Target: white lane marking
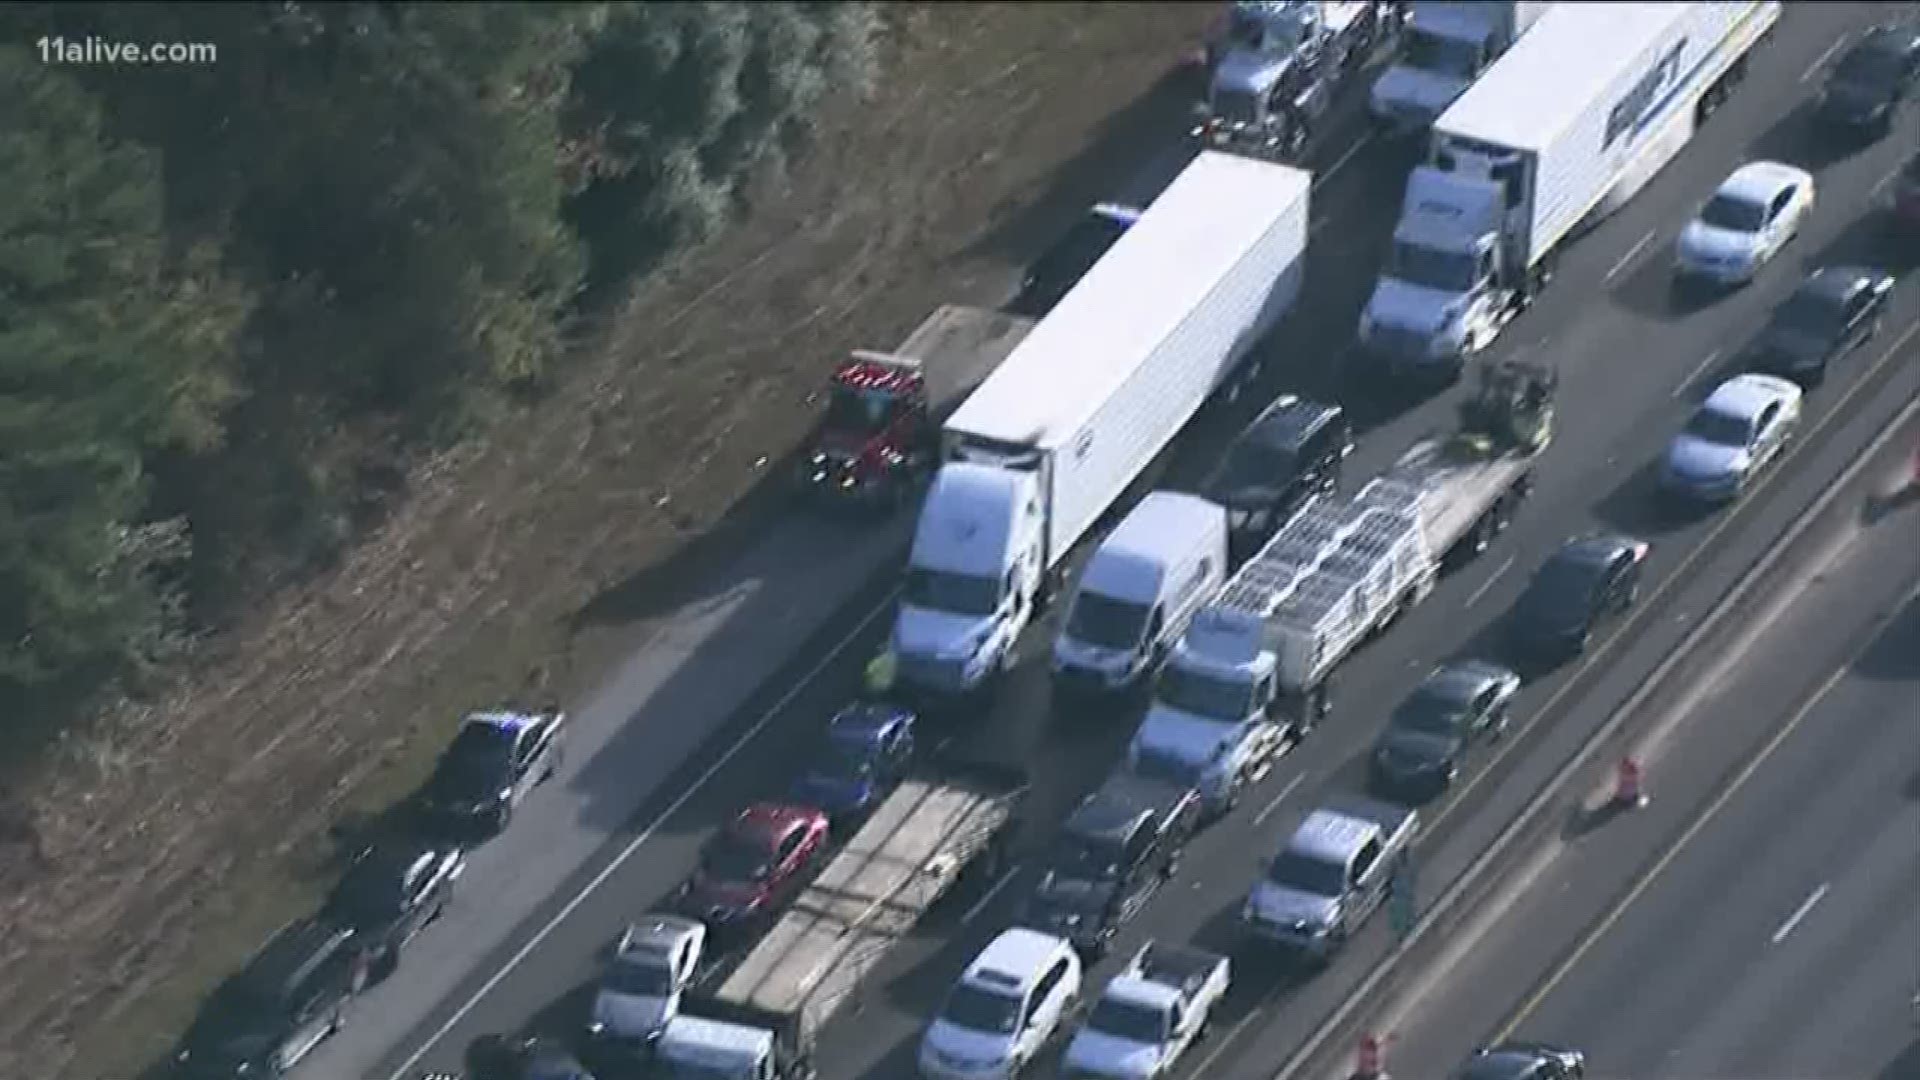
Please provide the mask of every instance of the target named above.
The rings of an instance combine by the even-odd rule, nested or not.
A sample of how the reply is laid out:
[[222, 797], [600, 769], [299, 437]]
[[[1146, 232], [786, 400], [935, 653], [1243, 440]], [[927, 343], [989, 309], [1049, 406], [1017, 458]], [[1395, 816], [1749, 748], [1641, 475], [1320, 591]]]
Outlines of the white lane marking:
[[989, 888], [983, 896], [961, 916], [960, 921], [962, 925], [969, 923], [986, 909], [1002, 889], [1011, 882], [1018, 871], [1018, 867], [1009, 870]]
[[1771, 940], [1772, 944], [1778, 945], [1788, 937], [1799, 924], [1824, 897], [1830, 888], [1826, 882], [1817, 887], [1774, 933]]
[[1809, 65], [1800, 76], [1799, 81], [1805, 83], [1817, 75], [1834, 55], [1849, 40], [1845, 35], [1836, 40]]
[[1467, 597], [1463, 606], [1470, 607], [1477, 603], [1500, 579], [1504, 574], [1514, 563], [1516, 556], [1510, 555], [1499, 566], [1495, 568], [1488, 578]]
[[473, 1009], [514, 972], [557, 929], [647, 843], [652, 840], [668, 819], [675, 815], [809, 686], [892, 604], [898, 590], [889, 590], [882, 602], [863, 616], [858, 623], [690, 784], [521, 946], [515, 953], [476, 990], [391, 1075], [389, 1080], [405, 1080], [418, 1062], [469, 1015]]
[[1615, 263], [1605, 276], [1605, 281], [1610, 282], [1633, 262], [1640, 254], [1655, 238], [1657, 234], [1657, 230], [1649, 230]]
[[1365, 148], [1370, 144], [1374, 136], [1372, 131], [1367, 131], [1355, 143], [1322, 173], [1311, 181], [1310, 189], [1318, 189], [1322, 183], [1332, 179], [1342, 168], [1348, 164]]
[[1870, 191], [1868, 201], [1873, 202], [1879, 199], [1887, 187], [1905, 171], [1907, 167], [1906, 162], [1896, 166], [1883, 176]]
[[1722, 350], [1717, 348], [1707, 353], [1705, 357], [1685, 376], [1672, 392], [1671, 396], [1677, 398], [1683, 395], [1706, 370], [1722, 356]]
[[1273, 797], [1253, 819], [1252, 824], [1258, 825], [1265, 821], [1280, 805], [1306, 778], [1304, 772], [1294, 777], [1277, 795]]

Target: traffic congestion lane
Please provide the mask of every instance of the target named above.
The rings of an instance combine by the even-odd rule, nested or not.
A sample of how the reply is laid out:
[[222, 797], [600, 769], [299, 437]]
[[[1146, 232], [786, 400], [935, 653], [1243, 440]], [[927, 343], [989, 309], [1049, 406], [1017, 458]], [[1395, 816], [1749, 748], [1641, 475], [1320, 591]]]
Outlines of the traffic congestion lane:
[[[1041, 792], [1043, 802], [1049, 802], [1052, 809], [1044, 813], [1036, 813], [1036, 819], [1052, 820], [1054, 810], [1063, 810], [1082, 789], [1095, 781], [1106, 762], [1111, 760], [1112, 750], [1117, 750], [1118, 738], [1105, 755], [1090, 753], [1084, 744], [1068, 741], [1062, 744], [1066, 751], [1060, 761], [1060, 768], [1051, 767], [1048, 756], [1028, 756], [1033, 752], [1031, 745], [1016, 744], [1016, 748], [1027, 760], [1035, 762], [1037, 770], [1051, 777], [1062, 773], [1066, 774], [1065, 782], [1052, 788], [1058, 795], [1047, 801], [1045, 791]], [[500, 1011], [500, 1021], [481, 1025], [480, 1030], [496, 1029], [508, 1026], [543, 1000], [550, 1000], [549, 995], [536, 993], [513, 1003], [506, 1003]], [[1416, 665], [1436, 652], [1446, 648], [1453, 642], [1449, 640], [1431, 641], [1426, 649], [1415, 649], [1416, 638], [1411, 629], [1396, 631], [1395, 637], [1390, 637], [1389, 644], [1397, 638], [1403, 642], [1403, 649], [1415, 655], [1406, 659], [1407, 664]], [[684, 864], [676, 860], [677, 865], [661, 872], [657, 888], [638, 887], [630, 890], [623, 886], [604, 890], [606, 896], [618, 895], [635, 898], [652, 896], [670, 886], [671, 881], [677, 877]], [[1435, 421], [1443, 419], [1447, 410], [1447, 402], [1437, 404], [1404, 417], [1399, 422], [1403, 429], [1412, 430], [1431, 425]], [[1624, 250], [1631, 238], [1609, 242], [1606, 237], [1621, 231], [1610, 227], [1602, 229], [1582, 250], [1596, 252], [1609, 245]], [[1354, 695], [1349, 695], [1348, 706], [1355, 711], [1376, 712], [1387, 704], [1396, 693], [1383, 691], [1372, 704], [1373, 708], [1366, 708], [1366, 699], [1354, 700]], [[1368, 450], [1386, 446], [1387, 452], [1381, 457], [1389, 457], [1405, 444], [1401, 439], [1376, 437], [1369, 440]], [[600, 932], [587, 933], [582, 941], [597, 943], [606, 939], [617, 925], [617, 921], [606, 924]], [[1244, 881], [1247, 872], [1244, 853], [1235, 862], [1233, 869], [1236, 890]], [[1015, 733], [1045, 730], [1040, 727], [1016, 720], [1007, 727]], [[1364, 460], [1369, 454], [1363, 450], [1363, 460], [1355, 463], [1356, 472], [1370, 471], [1384, 461], [1378, 460], [1370, 463]], [[1003, 710], [1002, 715], [1025, 713], [1027, 709], [1018, 707], [1024, 699], [1017, 693], [1009, 700], [1014, 703], [1013, 709]], [[589, 959], [574, 968], [577, 975], [576, 981], [583, 981], [591, 971], [591, 961]], [[868, 1032], [873, 1021], [873, 1009], [861, 1019], [860, 1028], [863, 1035]], [[644, 901], [633, 899], [625, 915], [644, 906]], [[1350, 327], [1351, 321], [1350, 316], [1340, 319], [1342, 335]], [[990, 914], [983, 914], [977, 922], [990, 925], [995, 921]], [[1430, 606], [1437, 610], [1443, 610], [1449, 606], [1442, 598]], [[917, 1027], [920, 1015], [911, 1015], [908, 1020], [908, 1027]], [[1010, 888], [1003, 891], [1002, 899], [1017, 895], [1018, 889]], [[1643, 206], [1655, 196], [1650, 192], [1635, 206]], [[910, 968], [920, 957], [910, 955], [905, 959]], [[1115, 724], [1119, 737], [1124, 738], [1124, 724]], [[1529, 323], [1523, 322], [1515, 334], [1524, 334]], [[1568, 276], [1577, 280], [1578, 276], [1570, 265]], [[1555, 534], [1545, 538], [1545, 543], [1550, 543], [1559, 536]], [[518, 996], [518, 991], [510, 991], [504, 996], [509, 998]], [[456, 1037], [444, 1041], [456, 1045], [461, 1041]], [[1738, 110], [1731, 110], [1722, 117], [1731, 118]], [[1674, 170], [1684, 168], [1684, 157], [1681, 163], [1675, 165]], [[477, 1009], [470, 1014], [470, 1018], [477, 1017], [481, 1011]], [[1709, 186], [1719, 178], [1715, 176], [1706, 181]], [[1230, 430], [1232, 425], [1220, 425], [1221, 430]], [[1570, 284], [1562, 288], [1570, 289], [1577, 288], [1577, 284]], [[1075, 765], [1087, 766], [1076, 772]], [[1563, 439], [1563, 447], [1571, 440]], [[650, 857], [647, 862], [651, 864], [655, 861]], [[1539, 323], [1538, 318], [1529, 321]], [[1350, 683], [1362, 680], [1350, 679]], [[1317, 239], [1323, 234], [1316, 233]], [[1390, 218], [1386, 223], [1390, 228]], [[1460, 596], [1457, 590], [1454, 597]]]
[[1911, 900], [1919, 883], [1920, 773], [1912, 752], [1912, 679], [1920, 675], [1920, 605], [1906, 588], [1920, 575], [1920, 500], [1910, 488], [1891, 511], [1873, 506], [1912, 453], [1910, 438], [1862, 484], [1837, 501], [1835, 518], [1755, 625], [1743, 629], [1726, 658], [1659, 716], [1647, 808], [1584, 823], [1510, 885], [1523, 891], [1511, 905], [1497, 898], [1435, 973], [1380, 1016], [1396, 1071], [1438, 1076], [1478, 1046], [1512, 1036], [1580, 1047], [1596, 1076], [1912, 1076], [1918, 1064], [1908, 1002], [1920, 980], [1920, 926]]
[[[413, 948], [398, 974], [364, 1000], [353, 1025], [315, 1052], [314, 1074], [384, 1076], [428, 1066], [451, 1067], [474, 1036], [528, 1024], [574, 1027], [579, 986], [596, 970], [601, 951], [625, 922], [677, 886], [710, 830], [747, 799], [780, 792], [797, 754], [804, 754], [824, 718], [841, 702], [884, 633], [891, 581], [819, 625], [812, 637], [827, 647], [795, 659], [726, 724], [733, 733], [674, 768], [677, 743], [716, 734], [694, 691], [719, 682], [744, 693], [751, 673], [731, 650], [637, 655], [608, 698], [636, 701], [628, 681], [698, 659], [698, 679], [675, 674], [673, 700], [686, 721], [651, 705], [608, 742], [572, 746], [575, 761], [590, 753], [603, 785], [640, 809], [602, 839], [599, 854], [562, 876], [547, 829], [526, 822], [551, 819], [555, 833], [580, 820], [573, 799], [530, 802], [512, 831], [479, 851], [464, 885], [469, 896]], [[1057, 743], [1050, 728], [1025, 721], [1047, 710], [1043, 655], [1053, 629], [1049, 622], [1022, 643], [1023, 667], [992, 716], [960, 733], [972, 752], [1034, 762], [1033, 821], [1055, 821], [1093, 783], [1119, 746], [1085, 741], [1085, 731]], [[1359, 231], [1343, 224], [1390, 220], [1380, 209], [1399, 197], [1392, 172], [1358, 125], [1359, 111], [1346, 109], [1345, 139], [1331, 138], [1318, 150], [1312, 214], [1316, 233], [1349, 240]], [[837, 535], [870, 566], [898, 560], [911, 526], [910, 514], [866, 535], [842, 525], [799, 524], [829, 539], [796, 549], [778, 537], [763, 547], [770, 554], [816, 560], [820, 580], [848, 591], [854, 586], [832, 578], [840, 562], [830, 537]], [[1205, 414], [1168, 466], [1171, 476], [1196, 483], [1258, 403], [1250, 400]], [[1315, 241], [1347, 269], [1336, 275], [1311, 271], [1302, 308], [1337, 303], [1350, 307], [1364, 276], [1354, 245]], [[1164, 144], [1114, 195], [1124, 201], [1147, 201], [1196, 151], [1170, 130]], [[787, 561], [786, 572], [743, 581], [736, 592], [755, 597], [753, 616], [774, 621], [816, 615], [775, 586], [799, 575]], [[690, 611], [686, 623], [734, 614], [721, 600]], [[518, 931], [498, 937], [475, 930], [514, 917]], [[1273, 370], [1302, 368], [1291, 354], [1275, 354]], [[1324, 325], [1331, 341], [1341, 328], [1332, 321], [1306, 319], [1307, 331]], [[522, 916], [524, 896], [548, 896]], [[1107, 731], [1125, 737], [1123, 721]]]
[[[516, 1026], [528, 1013], [564, 994], [564, 988], [583, 981], [592, 973], [592, 951], [611, 936], [621, 920], [644, 907], [651, 898], [666, 890], [683, 870], [698, 839], [689, 836], [684, 852], [650, 851], [645, 858], [648, 880], [643, 883], [611, 882], [599, 892], [602, 900], [619, 897], [623, 910], [600, 919], [573, 919], [568, 929], [552, 936], [576, 938], [575, 926], [597, 925], [577, 932], [574, 961], [555, 964], [557, 978], [542, 979], [513, 980], [513, 986], [502, 986], [495, 1003], [486, 1003], [469, 1010], [461, 1025], [475, 1032]], [[1036, 680], [1029, 695], [1016, 691], [1009, 697], [1008, 705], [989, 726], [1014, 735], [1014, 742], [1002, 745], [1035, 765], [1036, 771], [1046, 777], [1039, 792], [1041, 807], [1035, 814], [1037, 820], [1050, 821], [1095, 780], [1113, 756], [1125, 734], [1125, 722], [1116, 723], [1108, 733], [1111, 737], [1098, 753], [1091, 750], [1087, 743], [1069, 738], [1054, 739], [1047, 726], [1028, 721], [1044, 697], [1044, 686]], [[1445, 418], [1451, 403], [1439, 402], [1400, 418], [1386, 431], [1370, 437], [1359, 461], [1354, 462], [1355, 474], [1371, 471], [1404, 446], [1412, 434]], [[1383, 645], [1383, 652], [1399, 640], [1401, 662], [1383, 664], [1404, 682], [1409, 677], [1400, 667], [1414, 668], [1458, 641], [1449, 631], [1432, 640], [1416, 633], [1411, 626], [1397, 631]], [[1610, 225], [1601, 230], [1574, 254], [1598, 259], [1609, 248], [1615, 258], [1632, 246], [1633, 237]], [[1363, 696], [1349, 692], [1343, 706], [1356, 714], [1378, 715], [1404, 685]], [[1463, 588], [1454, 588], [1452, 602], [1438, 597], [1428, 608], [1439, 613], [1455, 607], [1467, 607], [1474, 596], [1462, 596]], [[1236, 893], [1249, 874], [1244, 844], [1231, 870]], [[783, 755], [777, 755], [767, 770], [768, 784], [742, 784], [739, 797], [767, 790]], [[1542, 304], [1543, 313], [1523, 321], [1514, 334], [1526, 336], [1529, 327], [1544, 324], [1549, 305]], [[1567, 277], [1573, 280], [1560, 287], [1568, 293], [1578, 288], [1577, 258], [1569, 258]], [[877, 1009], [871, 1006], [861, 1019], [859, 1027], [863, 1037], [871, 1029]], [[1560, 537], [1556, 530], [1542, 530], [1537, 539], [1542, 550]], [[1718, 123], [1723, 131], [1738, 114], [1739, 98]], [[909, 949], [903, 960], [909, 971], [925, 957]], [[1657, 197], [1650, 191], [1621, 217], [1625, 218]], [[1351, 326], [1351, 312], [1341, 312], [1339, 333], [1343, 338]], [[456, 1030], [441, 1042], [457, 1048], [465, 1032]], [[992, 926], [996, 921], [991, 911], [978, 917], [974, 925]], [[908, 1014], [907, 1028], [916, 1028], [924, 1013]], [[1360, 673], [1349, 677], [1348, 684], [1366, 681], [1365, 669], [1356, 668]], [[999, 896], [1004, 902], [1017, 895], [1019, 889], [1008, 887]], [[1215, 434], [1232, 430], [1232, 424], [1211, 425]], [[1577, 444], [1577, 436], [1563, 436], [1561, 447]], [[1483, 611], [1492, 602], [1483, 592], [1479, 599]], [[1323, 235], [1339, 235], [1335, 228], [1316, 233], [1317, 242]], [[546, 957], [530, 958], [527, 965], [546, 964]], [[1687, 168], [1685, 157], [1668, 174]], [[715, 799], [722, 806], [734, 804], [739, 799]], [[964, 959], [964, 947], [948, 959]], [[1058, 746], [1057, 753], [1042, 753], [1046, 746]], [[1717, 174], [1706, 180], [1707, 188], [1718, 180]], [[1269, 836], [1261, 836], [1260, 847], [1271, 841]], [[914, 979], [892, 981], [912, 985]], [[1792, 29], [1797, 16], [1783, 30]], [[1390, 228], [1390, 212], [1383, 223]], [[1416, 613], [1414, 623], [1420, 620], [1423, 613]], [[1363, 742], [1366, 733], [1354, 736]], [[1278, 792], [1269, 787], [1268, 797]], [[935, 990], [942, 988], [936, 977]], [[713, 815], [725, 812], [717, 807]], [[1424, 641], [1426, 648], [1415, 647]], [[1352, 235], [1340, 238], [1352, 241]], [[931, 940], [925, 948], [934, 948]]]
[[[1665, 316], [1622, 301], [1594, 307], [1612, 268], [1637, 245], [1648, 220], [1681, 220], [1802, 95], [1794, 77], [1838, 35], [1876, 19], [1873, 9], [1829, 7], [1796, 13], [1781, 27], [1780, 42], [1756, 60], [1751, 94], [1736, 99], [1640, 199], [1577, 247], [1563, 264], [1557, 299], [1514, 327], [1522, 342], [1547, 337], [1564, 374], [1561, 443], [1546, 454], [1536, 505], [1523, 512], [1511, 545], [1445, 588], [1346, 668], [1334, 722], [1327, 725], [1247, 801], [1259, 811], [1231, 819], [1191, 848], [1179, 887], [1150, 906], [1115, 952], [1142, 936], [1237, 948], [1236, 914], [1257, 862], [1321, 793], [1354, 791], [1364, 750], [1386, 710], [1430, 664], [1468, 644], [1468, 652], [1495, 648], [1498, 619], [1532, 567], [1569, 533], [1618, 523], [1625, 516], [1657, 533], [1650, 587], [1688, 561], [1702, 541], [1721, 546], [1723, 517], [1676, 523], [1635, 512], [1649, 503], [1643, 467], [1692, 406], [1672, 393], [1679, 379], [1663, 358], [1734, 338], [1796, 282], [1797, 266], [1776, 265], [1748, 292], [1701, 311]], [[840, 1047], [830, 1039], [824, 1059], [835, 1072], [879, 1077], [911, 1066], [911, 1047], [929, 1009], [973, 951], [1013, 915], [1023, 889], [1015, 882], [975, 928], [918, 978], [901, 982], [895, 1008], [870, 1007]], [[1265, 984], [1201, 1060], [1210, 1075], [1244, 1061], [1270, 1063], [1331, 1007], [1359, 969], [1347, 964], [1289, 997], [1282, 982]], [[1830, 245], [1856, 228], [1850, 213], [1876, 181], [1880, 162], [1871, 154], [1828, 167], [1828, 211], [1809, 226], [1809, 247]], [[1448, 416], [1431, 403], [1367, 436], [1395, 451]], [[1463, 864], [1500, 822], [1485, 814], [1472, 837], [1439, 857], [1432, 879], [1437, 890], [1450, 864]], [[1772, 534], [1759, 532], [1729, 543], [1717, 555], [1731, 567], [1762, 549]], [[1591, 728], [1606, 711], [1597, 708], [1581, 723], [1556, 715], [1545, 723], [1563, 734]], [[1557, 694], [1565, 679], [1554, 677], [1523, 698], [1522, 712]], [[1837, 384], [1810, 405], [1810, 421], [1843, 395]], [[1648, 668], [1669, 643], [1642, 650]], [[1277, 1016], [1268, 1009], [1284, 999], [1298, 1006]], [[1904, 307], [1889, 323], [1900, 326], [1912, 313]]]

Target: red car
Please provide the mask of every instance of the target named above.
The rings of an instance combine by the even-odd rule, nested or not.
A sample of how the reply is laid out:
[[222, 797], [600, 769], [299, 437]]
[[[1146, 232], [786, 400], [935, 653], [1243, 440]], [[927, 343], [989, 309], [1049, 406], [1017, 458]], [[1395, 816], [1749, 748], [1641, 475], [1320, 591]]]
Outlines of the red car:
[[926, 380], [917, 360], [861, 351], [834, 372], [827, 411], [814, 433], [802, 462], [803, 485], [822, 499], [891, 507], [901, 504], [921, 475], [936, 465], [938, 427], [931, 418]]
[[816, 809], [776, 803], [758, 803], [740, 812], [705, 848], [698, 868], [682, 889], [681, 906], [687, 914], [702, 919], [716, 935], [756, 925], [768, 919], [807, 878], [816, 861], [825, 853], [829, 831], [828, 815]]

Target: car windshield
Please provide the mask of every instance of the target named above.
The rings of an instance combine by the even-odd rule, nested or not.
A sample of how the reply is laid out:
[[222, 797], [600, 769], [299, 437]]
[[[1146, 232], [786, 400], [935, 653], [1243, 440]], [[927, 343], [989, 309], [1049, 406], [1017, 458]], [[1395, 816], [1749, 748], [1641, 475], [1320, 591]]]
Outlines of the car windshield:
[[1704, 205], [1699, 215], [1699, 220], [1709, 227], [1745, 233], [1757, 232], [1765, 222], [1766, 210], [1765, 205], [1723, 192], [1715, 195]]
[[1892, 49], [1875, 43], [1864, 43], [1850, 50], [1836, 63], [1832, 75], [1832, 83], [1872, 90], [1889, 89], [1897, 83], [1903, 63], [1900, 55]]
[[1394, 242], [1389, 253], [1387, 276], [1415, 286], [1453, 294], [1461, 294], [1470, 291], [1474, 285], [1477, 260], [1472, 253], [1449, 251], [1403, 240]]
[[1013, 1034], [1020, 1023], [1021, 1000], [1017, 997], [1006, 995], [968, 984], [959, 984], [950, 994], [941, 1015], [942, 1019], [956, 1026], [972, 1031], [996, 1034]]
[[1267, 880], [1272, 884], [1317, 896], [1330, 897], [1340, 896], [1345, 890], [1345, 871], [1341, 865], [1289, 850], [1282, 853], [1273, 860], [1268, 869]]
[[1285, 485], [1295, 477], [1297, 459], [1294, 449], [1255, 439], [1243, 439], [1231, 448], [1216, 485], [1216, 494], [1225, 499], [1237, 492], [1253, 488], [1273, 488]]
[[647, 997], [665, 997], [672, 991], [672, 983], [669, 969], [665, 964], [650, 960], [627, 959], [618, 960], [609, 967], [601, 987], [609, 992], [625, 995]]
[[1172, 754], [1152, 749], [1141, 749], [1136, 754], [1131, 771], [1143, 778], [1191, 787], [1199, 781], [1202, 771], [1198, 764], [1183, 760]]
[[1422, 686], [1397, 708], [1391, 720], [1393, 726], [1404, 730], [1433, 735], [1450, 736], [1458, 734], [1466, 712], [1465, 706], [1454, 694]]
[[1537, 1075], [1533, 1070], [1538, 1061], [1532, 1054], [1500, 1051], [1477, 1056], [1456, 1074], [1454, 1080], [1514, 1080]]
[[1077, 595], [1067, 620], [1066, 633], [1073, 639], [1099, 648], [1112, 649], [1129, 649], [1139, 644], [1151, 616], [1151, 607], [1145, 604], [1113, 598], [1088, 590], [1082, 590]]
[[1844, 308], [1831, 297], [1800, 290], [1792, 295], [1776, 312], [1772, 321], [1776, 329], [1794, 333], [1826, 337], [1836, 333], [1844, 323]]
[[871, 750], [867, 745], [850, 740], [830, 739], [815, 751], [810, 771], [813, 775], [848, 780], [857, 780], [867, 778], [872, 772]]
[[334, 898], [333, 911], [350, 924], [357, 925], [388, 919], [401, 914], [405, 906], [405, 893], [401, 874], [396, 866], [384, 859], [373, 858], [354, 865], [341, 880]]
[[1418, 28], [1409, 28], [1403, 39], [1401, 62], [1412, 69], [1458, 79], [1469, 80], [1476, 74], [1480, 63], [1480, 48], [1468, 41], [1441, 36]]
[[1050, 861], [1048, 869], [1061, 878], [1079, 881], [1097, 881], [1117, 876], [1125, 860], [1124, 851], [1119, 845], [1098, 838], [1069, 836], [1062, 837]]
[[702, 859], [702, 868], [709, 877], [722, 881], [737, 882], [760, 881], [771, 873], [769, 853], [763, 848], [736, 837], [726, 836], [717, 841], [704, 852]]
[[885, 428], [892, 418], [896, 396], [889, 391], [840, 385], [833, 388], [824, 424], [831, 430], [859, 434], [876, 433]]
[[1225, 722], [1238, 723], [1252, 714], [1254, 705], [1252, 684], [1236, 678], [1221, 678], [1185, 669], [1176, 664], [1163, 668], [1156, 682], [1155, 699], [1168, 707], [1196, 715]]
[[441, 769], [449, 781], [465, 788], [489, 791], [506, 780], [511, 772], [512, 738], [508, 733], [490, 724], [472, 723], [462, 727], [443, 758]]
[[991, 615], [999, 604], [999, 583], [995, 578], [944, 571], [909, 568], [903, 586], [903, 600], [912, 606], [959, 615], [981, 617]]
[[1095, 1006], [1088, 1019], [1088, 1028], [1130, 1043], [1159, 1045], [1167, 1034], [1164, 1014], [1159, 1010], [1142, 1005], [1103, 996]]
[[1234, 89], [1216, 88], [1211, 95], [1211, 111], [1214, 116], [1224, 121], [1235, 123], [1252, 123], [1258, 119], [1260, 112], [1260, 96], [1252, 92]]
[[1750, 422], [1743, 416], [1724, 412], [1710, 406], [1704, 406], [1695, 413], [1686, 426], [1686, 433], [1693, 437], [1716, 445], [1732, 447], [1743, 447], [1747, 445], [1750, 433]]

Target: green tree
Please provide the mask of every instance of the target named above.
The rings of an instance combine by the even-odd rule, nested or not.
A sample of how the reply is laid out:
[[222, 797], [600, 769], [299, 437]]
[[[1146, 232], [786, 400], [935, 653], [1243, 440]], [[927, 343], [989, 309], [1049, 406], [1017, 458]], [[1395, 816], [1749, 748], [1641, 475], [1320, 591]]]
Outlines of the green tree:
[[246, 312], [245, 296], [216, 274], [204, 249], [172, 259], [163, 227], [159, 171], [152, 153], [103, 136], [97, 106], [71, 78], [18, 47], [0, 47], [0, 97], [10, 104], [0, 117], [0, 232], [0, 696], [45, 689], [79, 672], [102, 673], [147, 656], [166, 631], [168, 610], [155, 575], [155, 558], [178, 554], [179, 524], [146, 521], [147, 455], [165, 449], [204, 450], [219, 440], [219, 414], [234, 390], [229, 376], [233, 337]]
[[780, 163], [788, 146], [811, 125], [820, 102], [834, 89], [865, 90], [874, 74], [875, 9], [867, 3], [722, 2], [620, 4], [612, 9], [575, 73], [570, 131], [596, 149], [588, 185], [573, 205], [574, 220], [594, 250], [596, 275], [605, 276], [641, 268], [670, 249], [711, 235], [738, 205], [742, 183], [759, 168]]

